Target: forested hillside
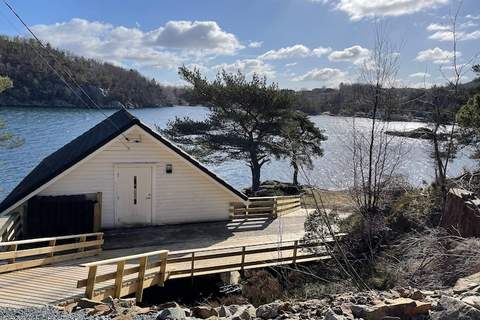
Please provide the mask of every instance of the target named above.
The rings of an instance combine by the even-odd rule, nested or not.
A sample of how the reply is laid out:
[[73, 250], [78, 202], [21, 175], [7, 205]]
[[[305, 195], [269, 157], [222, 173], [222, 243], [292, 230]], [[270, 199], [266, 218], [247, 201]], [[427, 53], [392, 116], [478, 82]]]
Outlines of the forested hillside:
[[[369, 89], [367, 85], [355, 83], [357, 84], [340, 84], [339, 89], [323, 88], [318, 88], [310, 90], [301, 90], [296, 93], [298, 101], [299, 108], [309, 114], [315, 114], [328, 113], [335, 115], [354, 116], [352, 115], [367, 116], [371, 106], [362, 98]], [[440, 100], [447, 100], [452, 91], [447, 87], [436, 87], [428, 89], [404, 88], [388, 89], [391, 100], [392, 100], [390, 114], [384, 115], [393, 120], [410, 120], [416, 118], [420, 120], [427, 119], [433, 110], [430, 104], [424, 102], [435, 97]], [[462, 102], [466, 102], [467, 96], [480, 89], [480, 79], [476, 79], [459, 87], [461, 90], [460, 98]], [[445, 103], [443, 110], [452, 120], [455, 112], [453, 108], [454, 104]]]
[[[0, 106], [44, 106], [67, 107], [85, 107], [85, 103], [65, 85], [59, 77], [48, 65], [52, 66], [68, 80], [65, 70], [67, 70], [72, 74], [75, 80], [97, 104], [103, 107], [118, 107], [122, 104], [127, 107], [139, 107], [162, 106], [184, 103], [181, 97], [185, 90], [180, 88], [160, 86], [155, 80], [149, 80], [135, 70], [129, 70], [110, 64], [72, 55], [72, 54], [54, 49], [49, 46], [45, 49], [39, 46], [34, 40], [21, 38], [11, 38], [4, 36], [0, 36], [0, 75], [7, 76], [13, 81], [14, 86], [0, 96]], [[83, 100], [88, 101], [87, 97], [69, 81]]]

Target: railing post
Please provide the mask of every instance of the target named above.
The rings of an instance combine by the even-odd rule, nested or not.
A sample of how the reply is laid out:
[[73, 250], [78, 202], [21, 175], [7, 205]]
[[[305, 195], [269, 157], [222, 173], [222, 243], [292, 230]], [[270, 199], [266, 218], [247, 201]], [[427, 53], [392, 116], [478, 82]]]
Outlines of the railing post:
[[272, 216], [273, 218], [277, 218], [278, 216], [278, 208], [277, 208], [278, 206], [277, 199], [278, 201], [277, 197], [274, 197], [273, 199]]
[[293, 254], [292, 259], [293, 264], [296, 264], [297, 252], [298, 244], [298, 240], [297, 240], [295, 241], [294, 242]]
[[193, 280], [194, 275], [195, 261], [195, 252], [192, 252], [191, 263], [191, 277]]
[[54, 240], [49, 241], [49, 248], [50, 246], [52, 250], [49, 254], [48, 252], [48, 257], [53, 257], [54, 255], [54, 248], [56, 245], [56, 239], [52, 239]]
[[[96, 239], [98, 240], [102, 240], [103, 238], [103, 233], [102, 233], [98, 235], [97, 235]], [[100, 250], [102, 249], [102, 245], [100, 243], [97, 247], [97, 249], [101, 249]]]
[[159, 277], [159, 281], [160, 281], [158, 285], [163, 286], [166, 278], [166, 270], [168, 253], [163, 253], [161, 254], [160, 255], [160, 259], [161, 263], [160, 264]]
[[[18, 246], [19, 245], [15, 244], [10, 246], [8, 251], [11, 251], [16, 252], [18, 248]], [[14, 256], [13, 258], [9, 259], [8, 262], [9, 263], [15, 263], [16, 259]]]
[[144, 280], [145, 276], [146, 268], [148, 262], [148, 258], [149, 257], [145, 256], [139, 258], [139, 268], [137, 281], [136, 302], [139, 303], [142, 301], [143, 297]]
[[245, 270], [244, 269], [245, 259], [246, 248], [244, 245], [242, 248], [241, 264], [241, 271]]
[[123, 283], [124, 270], [125, 264], [125, 260], [117, 262], [117, 267], [115, 281], [115, 290], [114, 297], [116, 298], [120, 298], [121, 296], [121, 291]]
[[[82, 243], [86, 241], [86, 236], [83, 236], [79, 237], [79, 243]], [[79, 247], [78, 250], [78, 252], [83, 252], [85, 249], [85, 247], [81, 246], [83, 247]]]
[[97, 267], [96, 265], [94, 266], [90, 266], [89, 269], [87, 282], [86, 289], [86, 297], [89, 299], [93, 299], [94, 293], [95, 282], [96, 280]]

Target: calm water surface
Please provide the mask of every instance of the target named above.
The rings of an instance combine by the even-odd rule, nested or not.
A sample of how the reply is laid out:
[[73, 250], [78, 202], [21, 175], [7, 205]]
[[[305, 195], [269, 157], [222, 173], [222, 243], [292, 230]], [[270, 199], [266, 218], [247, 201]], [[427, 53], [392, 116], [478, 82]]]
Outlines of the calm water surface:
[[[24, 138], [26, 142], [21, 147], [7, 150], [0, 148], [0, 199], [4, 198], [24, 176], [44, 158], [105, 118], [101, 112], [88, 109], [28, 108], [5, 108], [0, 108], [0, 118], [6, 122], [9, 131]], [[324, 157], [314, 160], [314, 170], [303, 173], [301, 179], [327, 189], [344, 189], [352, 183], [349, 168], [350, 158], [348, 150], [348, 141], [351, 134], [352, 118], [321, 116], [313, 116], [312, 119], [320, 128], [324, 129], [328, 139], [323, 146], [325, 151]], [[434, 174], [429, 156], [431, 148], [428, 141], [412, 139], [404, 139], [404, 149], [407, 151], [399, 168], [400, 173], [404, 174], [413, 185], [420, 185], [424, 181], [431, 181]], [[164, 127], [169, 120], [179, 117], [189, 116], [195, 119], [203, 119], [208, 111], [201, 107], [173, 107], [171, 108], [139, 109], [130, 111], [151, 127], [155, 124]], [[219, 165], [206, 165], [236, 187], [241, 188], [248, 186], [250, 182], [250, 170], [243, 161], [229, 161]], [[290, 181], [292, 172], [287, 161], [275, 160], [268, 164], [262, 172], [262, 180], [273, 179]], [[475, 165], [464, 150], [450, 166], [450, 174], [454, 175], [461, 172], [462, 168], [471, 168]], [[422, 123], [398, 122], [389, 124], [389, 128], [402, 130], [420, 127]], [[369, 119], [355, 119], [356, 126], [361, 130], [368, 130]], [[110, 115], [114, 110], [104, 110], [105, 115]]]

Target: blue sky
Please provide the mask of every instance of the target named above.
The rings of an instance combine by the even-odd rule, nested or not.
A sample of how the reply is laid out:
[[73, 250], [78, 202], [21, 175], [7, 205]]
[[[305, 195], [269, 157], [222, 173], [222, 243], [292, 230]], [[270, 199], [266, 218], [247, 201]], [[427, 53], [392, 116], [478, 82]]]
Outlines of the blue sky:
[[[162, 83], [176, 85], [182, 84], [177, 74], [177, 67], [183, 64], [198, 68], [211, 78], [221, 67], [233, 72], [238, 69], [248, 74], [255, 72], [267, 75], [269, 80], [277, 82], [283, 87], [296, 89], [322, 87], [336, 87], [341, 82], [357, 82], [360, 67], [368, 58], [373, 42], [375, 18], [388, 26], [391, 42], [399, 45], [400, 61], [399, 84], [406, 86], [421, 86], [444, 82], [449, 75], [453, 51], [448, 17], [458, 6], [457, 0], [204, 0], [121, 0], [35, 0], [11, 0], [9, 1], [43, 41], [76, 54], [138, 69], [141, 73]], [[464, 0], [458, 22], [458, 47], [459, 63], [480, 62], [476, 56], [480, 51], [480, 0]], [[26, 36], [26, 32], [2, 3], [0, 10], [0, 33]], [[465, 72], [463, 80], [468, 81], [473, 78], [472, 72]]]

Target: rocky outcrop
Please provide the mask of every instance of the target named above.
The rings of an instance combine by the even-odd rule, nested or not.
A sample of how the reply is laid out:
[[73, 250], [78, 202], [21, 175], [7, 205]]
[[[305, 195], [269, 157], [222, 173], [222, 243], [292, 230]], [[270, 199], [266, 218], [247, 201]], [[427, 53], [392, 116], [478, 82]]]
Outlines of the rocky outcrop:
[[84, 299], [73, 305], [65, 306], [64, 312], [73, 314], [82, 313], [88, 317], [80, 319], [98, 319], [133, 320], [140, 319], [145, 320], [214, 319], [248, 320], [252, 319], [265, 320], [273, 319], [278, 320], [289, 319], [352, 320], [356, 319], [373, 320], [448, 320], [452, 319], [469, 320], [480, 320], [480, 273], [459, 280], [452, 289], [437, 291], [428, 291], [409, 288], [398, 288], [386, 291], [352, 292], [334, 295], [324, 295], [319, 299], [283, 301], [279, 300], [256, 307], [250, 304], [236, 304], [217, 306], [203, 305], [188, 307], [182, 306], [174, 302], [170, 302], [143, 308], [136, 305], [134, 299], [114, 299], [110, 298], [103, 302], [98, 302]]

